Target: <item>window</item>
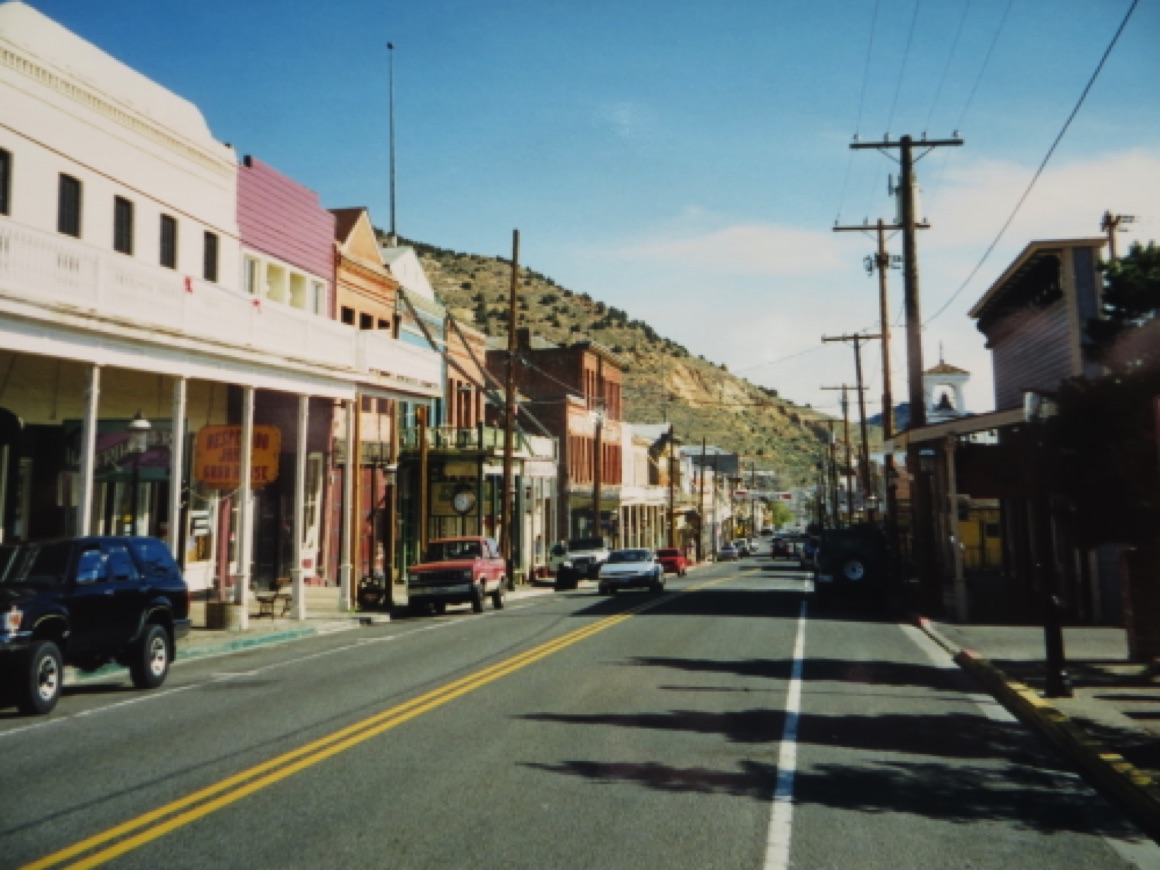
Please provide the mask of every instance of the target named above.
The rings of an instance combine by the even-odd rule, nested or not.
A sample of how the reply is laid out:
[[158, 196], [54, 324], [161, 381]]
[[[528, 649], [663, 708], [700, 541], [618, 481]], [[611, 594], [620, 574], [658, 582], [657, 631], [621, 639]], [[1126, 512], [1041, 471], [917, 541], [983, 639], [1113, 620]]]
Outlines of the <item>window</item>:
[[176, 268], [177, 262], [177, 220], [169, 215], [162, 215], [160, 221], [160, 264], [165, 267]]
[[122, 197], [114, 197], [114, 220], [113, 247], [118, 252], [131, 255], [133, 251], [133, 220], [134, 208], [132, 202]]
[[343, 306], [341, 310], [341, 320], [343, 324], [353, 325], [355, 322], [355, 313], [352, 307]]
[[81, 182], [76, 178], [61, 174], [59, 182], [58, 209], [58, 232], [79, 238], [81, 234]]
[[0, 214], [9, 215], [11, 203], [10, 199], [11, 195], [12, 157], [10, 152], [0, 149]]
[[252, 295], [258, 295], [259, 292], [258, 279], [260, 263], [254, 258], [247, 256], [245, 260], [244, 272], [245, 288], [246, 292]]
[[219, 242], [217, 235], [207, 231], [204, 235], [203, 270], [203, 278], [207, 281], [216, 283], [218, 278]]

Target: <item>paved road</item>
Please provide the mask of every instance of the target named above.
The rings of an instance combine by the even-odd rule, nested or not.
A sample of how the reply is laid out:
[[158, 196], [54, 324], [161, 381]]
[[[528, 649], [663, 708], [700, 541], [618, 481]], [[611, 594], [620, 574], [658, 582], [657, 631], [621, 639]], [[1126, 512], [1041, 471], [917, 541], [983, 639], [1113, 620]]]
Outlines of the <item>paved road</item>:
[[1160, 866], [1160, 852], [975, 686], [917, 631], [838, 610], [811, 613], [803, 577], [761, 559], [700, 569], [662, 595], [627, 593], [604, 599], [586, 591], [523, 600], [481, 617], [463, 610], [177, 666], [162, 691], [142, 694], [119, 684], [77, 686], [47, 721], [0, 715], [0, 867], [17, 867], [47, 856], [54, 867], [81, 860], [121, 867], [448, 867], [897, 868], [920, 867], [1024, 868]]

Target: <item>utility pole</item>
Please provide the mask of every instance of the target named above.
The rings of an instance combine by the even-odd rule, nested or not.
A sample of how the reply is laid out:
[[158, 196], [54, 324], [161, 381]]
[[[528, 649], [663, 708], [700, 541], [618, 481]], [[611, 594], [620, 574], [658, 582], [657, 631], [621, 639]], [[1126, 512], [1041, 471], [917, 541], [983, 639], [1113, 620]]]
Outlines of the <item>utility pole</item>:
[[398, 245], [396, 221], [395, 164], [394, 86], [394, 62], [393, 58], [394, 46], [392, 42], [387, 43], [389, 63], [389, 162], [390, 184], [390, 244], [393, 248]]
[[[853, 142], [850, 147], [854, 149], [899, 150], [900, 179], [899, 192], [900, 220], [903, 237], [904, 302], [906, 322], [910, 430], [926, 427], [923, 385], [923, 361], [921, 337], [922, 326], [916, 232], [919, 226], [915, 212], [914, 139], [906, 134], [897, 141]], [[941, 611], [940, 585], [934, 547], [933, 501], [930, 482], [920, 473], [918, 447], [912, 442], [908, 442], [907, 465], [912, 481], [912, 519], [922, 604], [933, 612]], [[949, 139], [921, 140], [916, 144], [925, 150], [919, 159], [935, 147], [961, 146], [964, 141], [956, 135]]]
[[698, 562], [705, 561], [705, 484], [706, 462], [706, 443], [707, 439], [703, 437], [702, 444], [699, 482]]
[[[848, 522], [852, 525], [854, 516], [853, 505], [853, 468], [850, 432], [848, 390], [852, 388], [848, 385], [844, 384], [836, 387], [822, 387], [823, 390], [842, 390], [842, 406], [844, 426], [845, 461], [845, 473], [847, 488], [847, 510]], [[856, 389], [863, 390], [859, 385]]]
[[505, 410], [500, 542], [501, 553], [506, 565], [507, 581], [510, 587], [514, 585], [515, 577], [512, 550], [512, 495], [515, 416], [517, 412], [515, 376], [515, 365], [517, 345], [517, 335], [520, 235], [516, 228], [513, 232], [513, 248], [508, 320], [508, 347], [505, 376]]
[[847, 341], [853, 341], [855, 352], [856, 375], [860, 417], [861, 448], [860, 453], [860, 461], [863, 492], [868, 494], [871, 490], [868, 432], [864, 394], [865, 390], [863, 379], [860, 350], [861, 342], [865, 340], [880, 339], [882, 334], [854, 334], [831, 337], [822, 336], [822, 342]]
[[668, 457], [668, 547], [672, 548], [677, 546], [675, 524], [675, 502], [674, 447], [674, 429], [671, 423], [669, 430]]
[[1127, 215], [1112, 215], [1109, 210], [1105, 212], [1101, 219], [1100, 229], [1106, 232], [1108, 240], [1109, 252], [1109, 262], [1115, 262], [1118, 258], [1116, 239], [1116, 232], [1121, 224], [1130, 224], [1135, 222], [1135, 217]]

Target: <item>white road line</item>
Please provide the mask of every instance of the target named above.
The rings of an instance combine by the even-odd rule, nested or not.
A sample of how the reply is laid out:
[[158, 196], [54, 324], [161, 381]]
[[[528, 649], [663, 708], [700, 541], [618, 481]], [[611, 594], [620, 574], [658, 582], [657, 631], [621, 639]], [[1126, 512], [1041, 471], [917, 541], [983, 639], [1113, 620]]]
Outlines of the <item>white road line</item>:
[[771, 816], [764, 865], [765, 870], [784, 870], [789, 867], [790, 848], [792, 825], [797, 746], [797, 732], [801, 709], [802, 680], [808, 600], [802, 600], [793, 655], [791, 678], [785, 706], [785, 721], [777, 765], [777, 781], [771, 808]]

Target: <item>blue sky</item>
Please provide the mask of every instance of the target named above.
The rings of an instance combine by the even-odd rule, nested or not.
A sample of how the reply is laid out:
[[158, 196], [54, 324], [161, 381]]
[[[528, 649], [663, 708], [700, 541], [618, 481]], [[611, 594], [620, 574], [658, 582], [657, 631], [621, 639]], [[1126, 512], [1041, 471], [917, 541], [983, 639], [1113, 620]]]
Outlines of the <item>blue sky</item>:
[[[327, 207], [367, 205], [379, 227], [389, 226], [388, 41], [394, 53], [398, 230], [404, 236], [472, 254], [509, 255], [513, 228], [521, 230], [521, 263], [648, 322], [692, 351], [799, 402], [836, 411], [836, 394], [819, 388], [854, 381], [852, 350], [820, 337], [878, 328], [877, 284], [862, 268], [874, 241], [831, 227], [895, 216], [886, 185], [896, 166], [878, 151], [850, 151], [851, 138], [963, 135], [965, 146], [934, 150], [918, 163], [923, 212], [933, 227], [919, 235], [923, 314], [925, 354], [928, 367], [940, 357], [973, 372], [967, 402], [975, 412], [993, 408], [988, 353], [966, 312], [1024, 246], [1035, 239], [1097, 235], [1104, 210], [1138, 218], [1120, 244], [1160, 237], [1160, 3], [1142, 0], [1035, 189], [989, 257], [979, 266], [1069, 116], [1130, 7], [1131, 0], [594, 0], [582, 4], [537, 0], [425, 0], [421, 2], [206, 0], [195, 4], [148, 0], [30, 0], [37, 9], [200, 107], [216, 137], [265, 161], [317, 191]], [[896, 396], [906, 396], [900, 272], [891, 274]], [[872, 342], [864, 360], [872, 397], [880, 393], [878, 353]]]

